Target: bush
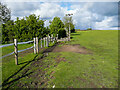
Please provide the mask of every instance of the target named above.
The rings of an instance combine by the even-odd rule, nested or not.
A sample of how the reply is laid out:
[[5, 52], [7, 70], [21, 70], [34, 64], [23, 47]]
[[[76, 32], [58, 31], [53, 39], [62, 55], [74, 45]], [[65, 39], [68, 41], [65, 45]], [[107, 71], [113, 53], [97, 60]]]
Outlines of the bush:
[[66, 37], [66, 30], [65, 32], [64, 28], [60, 28], [58, 34], [58, 39]]

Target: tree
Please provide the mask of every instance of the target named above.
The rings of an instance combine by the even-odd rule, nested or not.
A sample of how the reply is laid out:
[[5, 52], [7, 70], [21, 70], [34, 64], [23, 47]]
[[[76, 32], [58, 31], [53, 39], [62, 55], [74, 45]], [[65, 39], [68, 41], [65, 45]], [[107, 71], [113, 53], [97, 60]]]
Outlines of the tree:
[[6, 5], [5, 5], [0, 2], [0, 22], [5, 23], [11, 19], [11, 13], [10, 9], [8, 9]]
[[64, 28], [60, 28], [58, 33], [58, 37], [59, 39], [62, 38], [66, 37], [66, 32]]
[[31, 33], [31, 38], [38, 36], [41, 36], [38, 38], [42, 37], [41, 34], [43, 32], [44, 28], [44, 22], [42, 19], [41, 21], [39, 17], [41, 16], [38, 16], [38, 17], [34, 14], [33, 14], [28, 17], [26, 17], [26, 26], [28, 27], [28, 31], [30, 35]]
[[64, 24], [67, 31], [68, 33], [69, 31], [69, 26], [70, 24], [70, 28], [71, 32], [75, 32], [75, 27], [73, 23], [72, 17], [65, 16], [63, 19]]
[[43, 33], [45, 29], [44, 26], [44, 21], [42, 20], [38, 20], [36, 24], [37, 27], [36, 36], [40, 38], [43, 37]]
[[8, 43], [10, 40], [12, 43], [14, 34], [13, 30], [14, 22], [11, 20], [9, 20], [9, 21], [3, 24], [2, 25], [2, 43]]
[[14, 30], [13, 30], [15, 35], [14, 38], [18, 39], [19, 42], [21, 32], [20, 32], [19, 28], [20, 30], [20, 21], [18, 17], [17, 18], [17, 19], [14, 23]]
[[64, 24], [60, 19], [59, 17], [54, 17], [53, 22], [52, 20], [50, 26], [49, 24], [50, 29], [50, 33], [54, 35], [55, 36], [58, 34], [59, 30], [59, 29], [64, 28]]
[[2, 26], [2, 33], [3, 31], [2, 38], [2, 43], [6, 43], [13, 42], [13, 39], [16, 38], [19, 42], [31, 40], [35, 37], [39, 37], [40, 38], [44, 36], [50, 32], [47, 30], [48, 29], [44, 27], [44, 21], [39, 19], [39, 16], [37, 16], [34, 14], [30, 15], [30, 16], [20, 19], [17, 17], [17, 20], [15, 21], [10, 20], [5, 23], [4, 23], [0, 26]]

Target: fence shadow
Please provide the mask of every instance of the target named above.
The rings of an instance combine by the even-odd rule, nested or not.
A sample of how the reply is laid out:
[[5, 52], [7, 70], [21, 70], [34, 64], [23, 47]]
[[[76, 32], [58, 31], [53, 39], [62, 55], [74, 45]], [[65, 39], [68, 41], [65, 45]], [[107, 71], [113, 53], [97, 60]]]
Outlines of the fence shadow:
[[4, 89], [9, 89], [12, 83], [19, 80], [20, 79], [29, 75], [33, 73], [34, 72], [29, 72], [31, 73], [23, 74], [22, 76], [15, 79], [5, 84], [10, 86], [8, 86], [8, 87]]
[[31, 74], [32, 73], [34, 72], [31, 72], [27, 74], [23, 74], [22, 76], [15, 79], [9, 82], [9, 80], [19, 73], [20, 71], [24, 69], [27, 65], [36, 60], [36, 57], [39, 55], [36, 55], [33, 60], [26, 62], [23, 63], [28, 63], [23, 66], [16, 72], [5, 80], [3, 81], [2, 86], [3, 87], [12, 83], [13, 82], [18, 80], [22, 78]]

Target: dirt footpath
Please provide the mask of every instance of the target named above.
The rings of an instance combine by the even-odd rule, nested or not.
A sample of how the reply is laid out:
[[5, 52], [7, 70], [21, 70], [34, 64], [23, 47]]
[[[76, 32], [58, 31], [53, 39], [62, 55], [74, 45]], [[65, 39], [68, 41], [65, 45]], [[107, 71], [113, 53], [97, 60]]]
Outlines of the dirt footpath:
[[67, 45], [59, 46], [57, 45], [54, 47], [48, 49], [44, 52], [72, 52], [84, 54], [92, 54], [92, 52], [86, 48], [85, 47], [81, 47], [79, 44], [75, 44], [73, 45]]

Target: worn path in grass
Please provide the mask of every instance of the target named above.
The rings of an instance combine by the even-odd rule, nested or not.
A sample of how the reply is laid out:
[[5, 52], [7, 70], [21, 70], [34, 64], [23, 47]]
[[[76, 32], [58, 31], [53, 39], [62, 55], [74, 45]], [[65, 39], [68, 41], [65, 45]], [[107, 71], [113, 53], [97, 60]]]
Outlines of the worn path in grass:
[[[44, 58], [48, 56], [49, 58], [49, 53], [53, 53], [55, 54], [57, 52], [73, 52], [83, 54], [91, 54], [93, 53], [89, 50], [86, 50], [88, 49], [84, 47], [80, 47], [80, 45], [76, 44], [78, 45], [68, 45], [67, 43], [67, 45], [61, 43], [54, 45], [54, 46], [43, 51], [43, 56], [39, 58], [35, 61], [28, 67], [21, 72], [22, 76], [20, 77], [14, 77], [12, 78], [17, 78], [13, 81], [18, 81], [18, 85], [17, 83], [14, 87], [16, 87], [23, 88], [21, 87], [32, 88], [30, 87], [35, 88], [47, 87], [49, 79], [53, 79], [54, 78], [52, 74], [56, 73], [53, 71], [51, 71], [50, 75], [48, 75], [44, 74], [48, 71], [45, 71], [50, 67], [53, 66], [51, 67], [56, 67], [59, 63], [63, 61], [64, 62], [66, 62], [66, 59], [59, 54], [60, 55], [56, 55], [56, 57], [54, 57], [55, 62], [53, 62], [53, 61], [46, 64], [43, 60], [44, 60]], [[23, 78], [25, 77], [27, 78], [22, 81], [19, 81], [19, 79]], [[8, 89], [12, 84], [12, 82], [10, 82], [8, 86]], [[25, 82], [27, 83], [23, 83], [24, 80], [26, 80]], [[71, 63], [73, 62], [69, 62], [67, 63]], [[58, 46], [61, 45], [63, 46]], [[46, 69], [46, 70], [42, 70], [45, 69]], [[53, 63], [55, 64], [52, 64]]]
[[[72, 34], [72, 38], [70, 42], [62, 43], [49, 48], [44, 51], [42, 56], [38, 56], [38, 58], [33, 61], [28, 67], [21, 71], [19, 75], [15, 77], [14, 76], [15, 80], [15, 82], [8, 85], [8, 87], [25, 88], [54, 88], [52, 87], [59, 88], [117, 88], [118, 86], [118, 55], [117, 48], [118, 50], [117, 39], [117, 31], [90, 31], [86, 32], [82, 31], [84, 32], [79, 32]], [[20, 79], [16, 80], [18, 77]]]
[[[53, 47], [55, 48], [50, 48], [45, 51], [46, 52], [72, 52], [84, 54], [92, 54], [92, 52], [85, 47], [80, 47], [80, 45], [79, 44], [69, 45], [70, 44], [66, 45], [62, 44], [64, 45], [60, 47], [58, 46]], [[59, 43], [59, 45], [60, 45], [60, 44]]]

